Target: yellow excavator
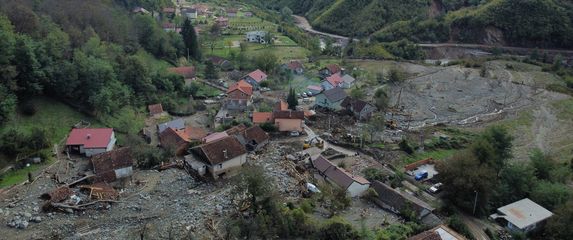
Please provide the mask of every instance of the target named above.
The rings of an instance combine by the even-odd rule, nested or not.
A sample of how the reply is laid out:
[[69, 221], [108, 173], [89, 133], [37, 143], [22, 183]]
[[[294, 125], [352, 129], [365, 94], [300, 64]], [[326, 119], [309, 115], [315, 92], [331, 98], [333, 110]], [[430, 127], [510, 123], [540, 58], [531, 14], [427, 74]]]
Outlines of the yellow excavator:
[[325, 148], [324, 147], [324, 141], [318, 139], [318, 137], [313, 137], [315, 138], [309, 139], [311, 140], [307, 139], [304, 142], [303, 149], [307, 149], [312, 147], [313, 145], [321, 149]]

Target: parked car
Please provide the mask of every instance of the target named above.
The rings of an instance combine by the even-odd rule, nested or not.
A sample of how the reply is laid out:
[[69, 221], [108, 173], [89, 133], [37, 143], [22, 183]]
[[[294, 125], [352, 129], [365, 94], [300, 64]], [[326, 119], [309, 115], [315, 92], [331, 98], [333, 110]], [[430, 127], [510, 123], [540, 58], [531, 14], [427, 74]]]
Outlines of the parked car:
[[415, 179], [416, 181], [420, 181], [427, 178], [428, 176], [428, 172], [426, 171], [422, 171], [417, 173], [416, 172]]
[[313, 96], [313, 93], [309, 91], [307, 93], [308, 98], [309, 97]]
[[304, 98], [308, 97], [306, 96], [308, 95], [304, 92], [300, 94], [302, 95], [301, 96]]
[[437, 183], [433, 185], [428, 189], [428, 191], [433, 194], [435, 194], [441, 191], [442, 189], [443, 184], [441, 183]]
[[300, 136], [300, 133], [297, 131], [291, 131], [290, 134], [290, 136], [297, 137], [295, 136]]

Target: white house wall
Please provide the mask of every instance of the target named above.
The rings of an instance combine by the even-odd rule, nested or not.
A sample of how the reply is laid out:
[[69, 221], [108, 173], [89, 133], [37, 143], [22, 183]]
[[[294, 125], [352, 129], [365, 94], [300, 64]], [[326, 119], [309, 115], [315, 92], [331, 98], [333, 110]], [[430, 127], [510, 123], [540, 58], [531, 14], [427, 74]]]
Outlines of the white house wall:
[[363, 195], [368, 189], [371, 186], [368, 184], [361, 184], [357, 182], [353, 182], [347, 189], [347, 191], [351, 197], [355, 197]]
[[242, 166], [246, 163], [247, 155], [243, 154], [232, 159], [224, 162], [223, 163], [211, 166], [208, 167], [213, 177], [213, 178], [217, 179], [219, 174], [223, 173], [231, 169]]

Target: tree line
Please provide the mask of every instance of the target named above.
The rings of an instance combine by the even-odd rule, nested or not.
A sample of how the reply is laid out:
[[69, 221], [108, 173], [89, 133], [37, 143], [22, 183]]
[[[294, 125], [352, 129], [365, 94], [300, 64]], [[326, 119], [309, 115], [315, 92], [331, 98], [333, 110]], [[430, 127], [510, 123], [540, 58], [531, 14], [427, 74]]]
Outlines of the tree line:
[[[59, 1], [46, 0], [35, 4], [30, 1], [4, 1], [0, 8], [0, 71], [1, 75], [0, 90], [0, 123], [5, 121], [15, 113], [17, 106], [25, 103], [34, 96], [43, 95], [51, 96], [92, 114], [111, 114], [125, 106], [140, 106], [185, 93], [183, 78], [168, 73], [156, 65], [154, 58], [173, 62], [186, 54], [186, 43], [181, 35], [173, 32], [164, 32], [153, 17], [141, 15], [130, 15], [126, 10], [105, 1], [67, 1], [70, 5], [63, 4]], [[23, 10], [18, 14], [12, 13], [10, 7]]]

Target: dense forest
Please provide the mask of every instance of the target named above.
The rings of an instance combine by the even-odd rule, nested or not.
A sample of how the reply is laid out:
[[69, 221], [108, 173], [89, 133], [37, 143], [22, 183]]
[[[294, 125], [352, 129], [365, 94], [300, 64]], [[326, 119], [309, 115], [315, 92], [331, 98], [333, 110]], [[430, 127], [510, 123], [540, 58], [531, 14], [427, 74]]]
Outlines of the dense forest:
[[320, 30], [347, 36], [362, 37], [372, 36], [375, 41], [388, 42], [406, 39], [415, 42], [442, 42], [451, 41], [469, 43], [501, 44], [505, 45], [567, 48], [573, 45], [573, 2], [566, 0], [401, 0], [301, 0], [244, 0], [270, 9], [279, 10], [285, 7], [291, 8], [294, 13], [306, 16], [315, 28]]
[[184, 53], [185, 45], [180, 34], [162, 31], [157, 16], [135, 14], [131, 13], [132, 6], [140, 5], [148, 6], [150, 10], [158, 10], [172, 3], [165, 1], [123, 0], [112, 1], [108, 0], [0, 0], [0, 124], [10, 118], [19, 106], [25, 105], [28, 100], [39, 95], [46, 95], [67, 103], [87, 113], [98, 115], [111, 114], [125, 106], [140, 106], [183, 92], [183, 78], [166, 73], [165, 67], [162, 68], [153, 63], [160, 59], [165, 62], [174, 62]]

